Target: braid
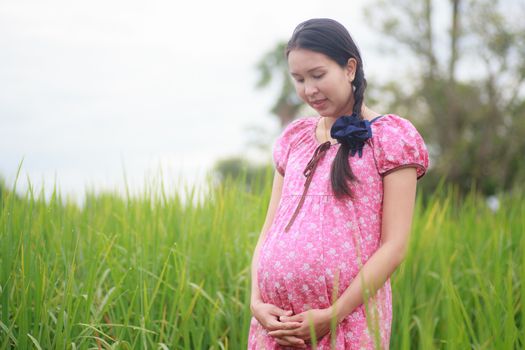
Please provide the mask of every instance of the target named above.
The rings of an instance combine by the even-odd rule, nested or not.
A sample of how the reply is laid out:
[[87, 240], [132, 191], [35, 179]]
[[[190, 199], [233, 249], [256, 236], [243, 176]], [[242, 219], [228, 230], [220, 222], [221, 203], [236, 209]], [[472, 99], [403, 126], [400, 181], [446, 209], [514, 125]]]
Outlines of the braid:
[[354, 80], [351, 84], [355, 87], [354, 96], [354, 100], [353, 113], [356, 113], [361, 120], [361, 111], [363, 103], [364, 98], [364, 94], [367, 84], [366, 80], [364, 77], [364, 73], [361, 62], [358, 59], [358, 62], [356, 70], [356, 74]]
[[348, 162], [350, 149], [349, 145], [345, 144], [341, 144], [339, 149], [332, 164], [331, 169], [330, 176], [332, 187], [336, 196], [336, 197], [340, 198], [346, 195], [352, 198], [353, 194], [347, 184], [346, 180], [354, 181], [357, 179], [352, 170]]
[[[347, 195], [353, 198], [353, 194], [346, 181], [347, 180], [356, 182], [357, 178], [353, 172], [348, 161], [349, 157], [350, 145], [342, 143], [332, 164], [330, 176], [333, 190], [334, 190], [336, 197], [342, 197], [343, 195]], [[356, 75], [352, 84], [355, 88], [354, 95], [354, 102], [353, 111], [361, 120], [361, 110], [364, 98], [364, 93], [367, 84], [361, 64], [358, 59], [358, 64], [356, 70]]]

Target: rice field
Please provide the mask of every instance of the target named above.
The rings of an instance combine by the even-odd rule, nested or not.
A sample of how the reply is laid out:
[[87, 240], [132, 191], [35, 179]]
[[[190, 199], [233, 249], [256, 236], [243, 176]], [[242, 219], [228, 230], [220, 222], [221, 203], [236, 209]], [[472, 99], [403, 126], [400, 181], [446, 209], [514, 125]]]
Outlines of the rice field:
[[[142, 193], [133, 195], [107, 192], [103, 194], [88, 193], [82, 206], [62, 198], [58, 188], [49, 199], [31, 189], [21, 196], [14, 195], [16, 183], [0, 194], [0, 349], [245, 349], [250, 318], [249, 301], [251, 255], [264, 220], [271, 189], [271, 178], [248, 190], [243, 180], [230, 180], [206, 190], [182, 185], [177, 191], [167, 191], [160, 182], [152, 180]], [[394, 309], [391, 349], [520, 349], [525, 347], [525, 283], [525, 208], [522, 190], [499, 196], [499, 210], [490, 209], [485, 200], [473, 193], [461, 199], [452, 187], [444, 186], [431, 195], [418, 197], [409, 254], [392, 278]]]

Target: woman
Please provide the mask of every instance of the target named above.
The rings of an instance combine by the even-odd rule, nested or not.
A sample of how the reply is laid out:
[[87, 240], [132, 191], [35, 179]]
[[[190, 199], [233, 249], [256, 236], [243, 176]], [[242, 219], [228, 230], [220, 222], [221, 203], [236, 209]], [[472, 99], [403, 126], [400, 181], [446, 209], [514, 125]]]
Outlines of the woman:
[[[251, 306], [253, 315], [248, 342], [248, 349], [280, 349], [285, 347], [310, 348], [311, 336], [310, 325], [315, 332], [318, 349], [331, 349], [331, 340], [336, 349], [389, 348], [392, 312], [390, 276], [403, 260], [407, 249], [415, 199], [417, 179], [424, 175], [428, 166], [428, 154], [423, 140], [410, 121], [393, 114], [382, 115], [371, 110], [363, 103], [366, 84], [361, 57], [358, 49], [347, 30], [339, 23], [330, 19], [312, 19], [298, 25], [288, 43], [286, 53], [290, 73], [298, 96], [318, 112], [318, 116], [298, 119], [288, 125], [275, 143], [273, 153], [276, 169], [268, 212], [253, 256]], [[336, 331], [329, 336], [331, 321]]]

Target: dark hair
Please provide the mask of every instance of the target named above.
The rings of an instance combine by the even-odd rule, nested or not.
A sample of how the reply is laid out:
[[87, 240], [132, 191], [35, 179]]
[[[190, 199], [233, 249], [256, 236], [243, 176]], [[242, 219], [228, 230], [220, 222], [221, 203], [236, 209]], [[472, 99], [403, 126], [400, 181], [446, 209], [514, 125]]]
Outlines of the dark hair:
[[[357, 61], [355, 78], [352, 83], [354, 90], [354, 101], [353, 112], [361, 119], [361, 110], [367, 83], [364, 75], [363, 66], [359, 50], [345, 27], [338, 22], [334, 20], [326, 18], [320, 18], [316, 19], [311, 19], [301, 23], [296, 27], [287, 45], [286, 52], [286, 58], [293, 49], [305, 49], [321, 53], [332, 59], [342, 67], [346, 67], [349, 59], [353, 58]], [[348, 161], [350, 148], [347, 144], [341, 143], [338, 151], [331, 168], [331, 184], [336, 196], [339, 197], [346, 195], [352, 197], [352, 192], [345, 179], [352, 181], [357, 181]]]

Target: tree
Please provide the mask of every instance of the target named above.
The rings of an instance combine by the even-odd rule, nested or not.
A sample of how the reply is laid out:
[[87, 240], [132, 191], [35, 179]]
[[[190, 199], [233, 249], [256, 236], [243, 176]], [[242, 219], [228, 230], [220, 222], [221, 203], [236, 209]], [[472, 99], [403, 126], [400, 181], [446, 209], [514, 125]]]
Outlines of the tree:
[[[286, 42], [278, 42], [276, 46], [264, 55], [257, 65], [257, 69], [259, 73], [259, 79], [256, 86], [259, 88], [269, 88], [273, 83], [279, 85], [279, 93], [276, 102], [270, 111], [279, 118], [281, 128], [283, 128], [295, 118], [304, 105], [297, 95], [289, 77], [285, 54]], [[267, 165], [257, 165], [249, 161], [242, 157], [234, 155], [217, 161], [212, 170], [218, 185], [224, 183], [229, 178], [236, 180], [245, 184], [247, 190], [256, 190], [262, 188], [262, 184], [267, 177], [272, 175], [268, 172], [271, 167], [271, 162]], [[245, 129], [250, 136], [246, 146], [264, 152], [272, 151], [268, 144], [272, 137], [264, 130], [255, 126]]]
[[[525, 69], [525, 28], [519, 19], [525, 14], [523, 6], [515, 13], [516, 21], [512, 21], [512, 16], [504, 13], [498, 1], [479, 1], [450, 0], [448, 8], [449, 28], [433, 26], [438, 22], [434, 1], [392, 0], [377, 2], [367, 10], [368, 16], [375, 19], [368, 22], [379, 24], [378, 30], [383, 33], [399, 52], [415, 57], [419, 63], [417, 69], [411, 69], [410, 75], [415, 77], [411, 85], [394, 81], [382, 85], [372, 93], [378, 96], [388, 96], [389, 103], [385, 108], [410, 116], [421, 130], [431, 152], [433, 167], [432, 173], [433, 183], [443, 176], [466, 192], [475, 182], [484, 193], [491, 194], [499, 190], [508, 189], [516, 183], [525, 179], [525, 163], [522, 155], [525, 151], [525, 97], [524, 91]], [[459, 67], [477, 67], [475, 75], [466, 76], [458, 74]], [[448, 45], [436, 44], [438, 37], [445, 38]]]
[[272, 108], [271, 112], [279, 118], [282, 129], [295, 118], [300, 110], [304, 105], [297, 95], [294, 88], [288, 73], [287, 63], [285, 55], [286, 46], [286, 42], [280, 42], [271, 50], [258, 62], [257, 67], [260, 77], [256, 87], [261, 88], [268, 87], [273, 81], [280, 85], [280, 91], [276, 102]]
[[214, 176], [216, 181], [216, 185], [220, 185], [230, 181], [244, 187], [244, 190], [257, 193], [265, 188], [264, 186], [268, 179], [272, 174], [272, 169], [271, 164], [256, 165], [241, 157], [236, 156], [232, 156], [217, 161], [212, 169], [212, 173]]

